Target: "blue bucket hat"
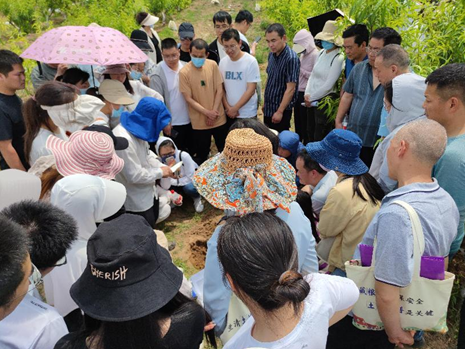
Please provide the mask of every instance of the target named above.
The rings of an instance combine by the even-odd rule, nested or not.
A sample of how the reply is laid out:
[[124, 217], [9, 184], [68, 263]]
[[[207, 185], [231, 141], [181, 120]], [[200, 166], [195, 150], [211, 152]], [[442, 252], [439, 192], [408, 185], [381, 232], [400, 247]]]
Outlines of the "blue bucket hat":
[[152, 97], [144, 97], [139, 102], [134, 111], [130, 112], [123, 112], [120, 121], [125, 129], [138, 138], [150, 142], [155, 142], [158, 140], [160, 133], [171, 121], [171, 115], [164, 103]]
[[336, 129], [328, 134], [322, 141], [309, 143], [306, 145], [306, 149], [312, 159], [321, 164], [328, 169], [340, 172], [349, 175], [360, 175], [368, 172], [368, 168], [364, 162], [359, 157], [362, 146], [362, 140], [354, 133], [348, 130]]

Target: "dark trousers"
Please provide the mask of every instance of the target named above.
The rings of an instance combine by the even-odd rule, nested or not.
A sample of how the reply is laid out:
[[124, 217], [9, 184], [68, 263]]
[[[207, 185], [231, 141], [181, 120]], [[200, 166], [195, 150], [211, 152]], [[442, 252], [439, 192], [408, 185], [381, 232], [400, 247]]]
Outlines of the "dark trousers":
[[[309, 135], [309, 141], [312, 142], [316, 141], [320, 141], [326, 137], [326, 135], [334, 129], [335, 124], [334, 120], [329, 122], [327, 112], [327, 107], [320, 109], [317, 107], [311, 107], [307, 109], [307, 114], [308, 118], [307, 125], [307, 132]], [[335, 99], [338, 97], [334, 94], [330, 94], [331, 99]]]
[[360, 159], [369, 167], [371, 166], [375, 150], [373, 147], [362, 147], [360, 154]]
[[186, 125], [173, 126], [174, 133], [172, 130], [172, 135], [168, 136], [164, 134], [167, 137], [171, 137], [174, 142], [179, 150], [186, 151], [191, 155], [195, 154], [195, 150], [193, 148], [194, 143], [192, 141], [192, 127], [190, 123]]
[[352, 321], [352, 317], [347, 316], [329, 328], [326, 349], [391, 349], [395, 347], [394, 344], [390, 343], [387, 335], [385, 331], [378, 331], [360, 330], [353, 326]]
[[461, 309], [460, 318], [460, 323], [458, 335], [458, 342], [457, 349], [465, 349], [465, 301], [463, 301]]
[[144, 217], [149, 224], [154, 230], [156, 225], [156, 224], [159, 214], [159, 202], [158, 198], [154, 198], [154, 203], [152, 207], [145, 211], [141, 212], [137, 212], [127, 211], [127, 213], [138, 215]]
[[224, 148], [225, 142], [226, 137], [228, 132], [228, 126], [226, 122], [224, 125], [215, 128], [204, 130], [193, 130], [193, 142], [196, 146], [196, 157], [193, 159], [200, 165], [207, 160], [210, 152], [211, 142], [211, 138], [213, 135], [218, 152], [222, 152]]
[[294, 119], [295, 131], [299, 136], [300, 140], [304, 145], [308, 143], [309, 139], [307, 129], [307, 124], [308, 120], [307, 113], [307, 108], [301, 104], [304, 102], [304, 91], [298, 93], [298, 97], [296, 103], [294, 107]]
[[280, 122], [278, 123], [273, 123], [272, 121], [272, 117], [264, 117], [264, 122], [266, 126], [279, 132], [290, 129], [290, 122], [292, 114], [292, 109], [288, 110], [284, 110], [283, 116]]

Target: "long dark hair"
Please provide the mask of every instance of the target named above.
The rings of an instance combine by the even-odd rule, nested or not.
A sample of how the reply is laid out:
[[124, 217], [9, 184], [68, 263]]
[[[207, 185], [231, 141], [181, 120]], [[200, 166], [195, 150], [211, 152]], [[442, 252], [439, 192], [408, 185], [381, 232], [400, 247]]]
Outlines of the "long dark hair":
[[[129, 94], [134, 95], [134, 91], [130, 83], [127, 72], [126, 74], [126, 78], [123, 84], [125, 87], [128, 93], [131, 93]], [[104, 74], [104, 79], [111, 79], [111, 78], [110, 74]]]
[[385, 194], [380, 186], [373, 176], [371, 176], [368, 172], [361, 175], [344, 175], [341, 180], [342, 181], [351, 178], [353, 179], [353, 196], [357, 195], [364, 201], [368, 201], [363, 194], [360, 188], [360, 184], [363, 186], [368, 196], [368, 199], [375, 205], [382, 200]]
[[32, 144], [34, 140], [37, 136], [42, 126], [49, 130], [51, 132], [53, 132], [53, 123], [47, 112], [40, 107], [40, 105], [53, 106], [71, 103], [76, 97], [78, 90], [74, 86], [54, 81], [43, 84], [36, 92], [34, 97], [27, 100], [23, 106], [23, 110], [26, 132], [24, 136], [24, 148], [26, 159], [29, 161]]
[[312, 229], [312, 233], [317, 243], [321, 240], [317, 233], [315, 215], [313, 208], [311, 195], [307, 192], [305, 191], [299, 190], [297, 194], [296, 201], [300, 206], [305, 215], [310, 221], [311, 227]]
[[[155, 348], [159, 349], [167, 347], [163, 340], [161, 323], [165, 320], [169, 318], [175, 313], [182, 313], [182, 318], [191, 318], [198, 310], [200, 306], [193, 300], [186, 297], [182, 293], [178, 292], [173, 299], [168, 302], [165, 306], [155, 312], [141, 318], [122, 322], [110, 322], [97, 320], [86, 314], [84, 316], [84, 329], [79, 332], [73, 340], [71, 347], [77, 349], [82, 347], [82, 342], [89, 338], [89, 348], [96, 349], [151, 349]], [[207, 339], [214, 348], [217, 348], [216, 341], [212, 329], [207, 335]], [[207, 322], [211, 321], [211, 317], [207, 316]]]
[[286, 223], [271, 213], [250, 213], [241, 217], [233, 217], [227, 220], [220, 233], [218, 241], [218, 256], [223, 268], [224, 275], [228, 274], [236, 287], [238, 297], [247, 302], [249, 298], [264, 311], [272, 312], [288, 304], [292, 304], [296, 313], [300, 311], [302, 303], [309, 293], [310, 287], [298, 270], [298, 254], [293, 235]]

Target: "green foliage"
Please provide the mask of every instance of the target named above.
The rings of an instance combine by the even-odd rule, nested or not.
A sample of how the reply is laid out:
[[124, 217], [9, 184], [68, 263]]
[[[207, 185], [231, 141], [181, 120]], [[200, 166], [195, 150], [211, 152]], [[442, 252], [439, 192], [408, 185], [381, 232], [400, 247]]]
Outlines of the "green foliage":
[[[409, 53], [412, 61], [413, 69], [418, 73], [425, 76], [437, 68], [445, 64], [455, 62], [463, 62], [465, 49], [465, 33], [463, 25], [465, 21], [465, 1], [443, 0], [436, 1], [422, 0], [326, 0], [317, 2], [313, 0], [290, 0], [286, 1], [262, 0], [262, 7], [270, 20], [284, 24], [288, 33], [288, 37], [292, 38], [298, 30], [307, 27], [306, 19], [336, 8], [341, 9], [346, 15], [357, 23], [365, 23], [370, 30], [385, 26], [389, 26], [399, 31], [403, 39], [403, 45]], [[340, 32], [351, 23], [347, 17], [340, 21]]]
[[192, 0], [148, 0], [147, 5], [148, 8], [151, 12], [156, 13], [160, 13], [164, 12], [166, 14], [170, 14], [180, 10], [186, 8], [190, 5], [191, 1]]

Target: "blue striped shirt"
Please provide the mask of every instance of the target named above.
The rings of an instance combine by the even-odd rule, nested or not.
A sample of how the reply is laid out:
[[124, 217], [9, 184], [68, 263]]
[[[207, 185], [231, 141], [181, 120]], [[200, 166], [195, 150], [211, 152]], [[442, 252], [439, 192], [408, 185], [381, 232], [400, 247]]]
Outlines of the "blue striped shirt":
[[273, 53], [269, 53], [267, 71], [268, 76], [264, 96], [265, 105], [264, 112], [264, 117], [272, 117], [279, 107], [283, 98], [287, 85], [285, 84], [292, 82], [296, 83], [296, 86], [294, 95], [286, 110], [292, 109], [297, 99], [298, 91], [298, 86], [300, 67], [300, 62], [296, 53], [286, 44], [286, 46], [282, 52], [277, 56]]
[[364, 147], [373, 147], [377, 138], [377, 134], [380, 123], [380, 117], [383, 106], [384, 89], [381, 84], [373, 91], [373, 79], [372, 68], [368, 61], [364, 61], [355, 65], [343, 87], [344, 91], [353, 94], [353, 99], [351, 104], [347, 129], [357, 134], [362, 140]]

